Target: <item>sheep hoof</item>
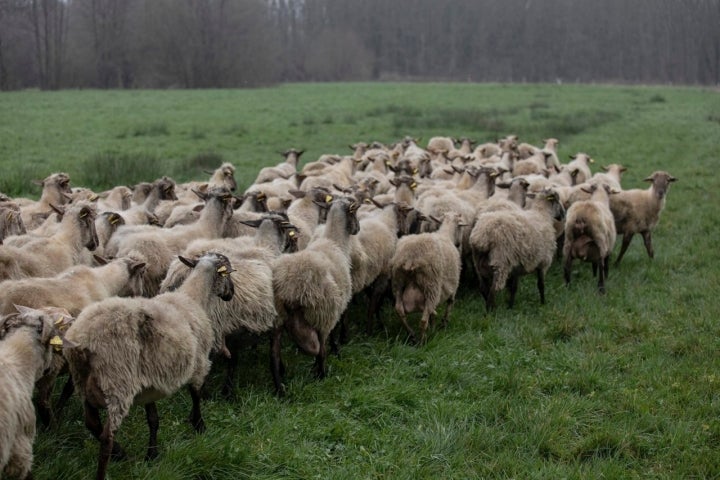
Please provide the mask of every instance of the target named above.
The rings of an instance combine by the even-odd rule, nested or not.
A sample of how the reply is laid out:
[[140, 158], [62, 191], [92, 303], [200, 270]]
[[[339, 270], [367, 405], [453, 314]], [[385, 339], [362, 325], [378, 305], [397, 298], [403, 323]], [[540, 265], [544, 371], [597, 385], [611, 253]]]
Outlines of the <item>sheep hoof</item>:
[[283, 384], [281, 384], [276, 390], [276, 394], [279, 398], [283, 398], [286, 396], [287, 392], [287, 387]]
[[203, 433], [206, 431], [206, 427], [203, 419], [201, 418], [200, 418], [196, 421], [191, 417], [189, 421], [196, 433]]
[[145, 461], [149, 462], [154, 460], [158, 457], [158, 452], [157, 447], [153, 448], [149, 448], [147, 452], [145, 457]]
[[114, 442], [111, 451], [110, 460], [114, 462], [117, 461], [122, 461], [128, 458], [126, 453], [118, 443]]

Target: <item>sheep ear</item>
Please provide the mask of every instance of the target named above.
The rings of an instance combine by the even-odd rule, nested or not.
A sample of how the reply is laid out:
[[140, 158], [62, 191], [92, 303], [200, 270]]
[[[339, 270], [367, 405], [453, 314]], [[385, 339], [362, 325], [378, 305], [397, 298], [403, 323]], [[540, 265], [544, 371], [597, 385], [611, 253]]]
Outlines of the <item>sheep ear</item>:
[[204, 208], [204, 204], [200, 204], [193, 207], [192, 211], [197, 212], [199, 212], [203, 210]]
[[442, 220], [438, 219], [438, 218], [431, 215], [428, 215], [427, 217], [434, 222], [440, 224], [442, 223]]
[[607, 166], [603, 165], [600, 168], [604, 171], [606, 172], [610, 169]]
[[41, 180], [37, 180], [33, 179], [35, 180], [31, 180], [31, 183], [38, 186], [43, 186], [44, 182]]
[[21, 305], [13, 304], [18, 313], [22, 315], [28, 314], [32, 314], [33, 312], [37, 312], [37, 310], [33, 308]]
[[197, 261], [190, 259], [187, 258], [179, 255], [178, 257], [181, 262], [187, 266], [192, 269], [193, 268], [197, 265]]
[[503, 182], [501, 182], [496, 184], [496, 187], [504, 189], [506, 189], [510, 188], [511, 184], [509, 183]]
[[132, 264], [131, 263], [129, 270], [131, 274], [134, 274], [145, 267], [147, 263], [143, 262], [136, 262]]
[[533, 199], [537, 196], [536, 195], [535, 193], [528, 192], [527, 194], [526, 192], [526, 197], [529, 198]]
[[648, 182], [652, 182], [654, 181], [654, 177], [652, 176], [648, 177], [647, 177], [642, 181]]
[[669, 182], [673, 182], [677, 181], [677, 178], [672, 176], [669, 176], [668, 179]]
[[586, 193], [591, 194], [596, 190], [595, 185], [591, 185], [593, 186], [583, 186], [579, 189]]
[[103, 257], [99, 255], [93, 254], [93, 258], [98, 264], [99, 265], [106, 265], [109, 263], [108, 260]]
[[65, 212], [64, 208], [57, 206], [51, 203], [49, 205], [53, 211], [62, 217], [63, 216]]
[[573, 160], [576, 158], [576, 155], [569, 155], [569, 157], [572, 161]]

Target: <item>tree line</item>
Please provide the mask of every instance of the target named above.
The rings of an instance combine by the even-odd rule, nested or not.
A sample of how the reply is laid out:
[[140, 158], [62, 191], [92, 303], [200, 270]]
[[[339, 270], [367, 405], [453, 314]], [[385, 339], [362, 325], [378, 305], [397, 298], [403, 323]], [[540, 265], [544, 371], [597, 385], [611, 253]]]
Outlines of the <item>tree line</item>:
[[0, 0], [0, 88], [4, 90], [33, 87], [44, 89], [77, 88], [214, 88], [255, 86], [298, 81], [431, 80], [441, 81], [666, 83], [720, 85], [720, 0], [233, 0]]

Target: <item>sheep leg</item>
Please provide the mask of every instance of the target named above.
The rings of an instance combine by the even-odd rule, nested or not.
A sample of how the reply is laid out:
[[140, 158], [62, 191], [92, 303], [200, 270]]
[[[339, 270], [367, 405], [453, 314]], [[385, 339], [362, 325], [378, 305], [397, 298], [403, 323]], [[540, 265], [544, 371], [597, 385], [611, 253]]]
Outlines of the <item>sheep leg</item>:
[[[99, 409], [97, 408], [86, 400], [84, 403], [84, 421], [86, 427], [97, 440], [101, 441], [101, 437], [103, 432], [103, 426], [101, 421]], [[113, 460], [122, 460], [128, 457], [127, 456], [121, 446], [114, 441], [111, 447], [111, 456]]]
[[605, 278], [607, 279], [609, 274], [610, 254], [608, 254], [603, 260], [602, 266], [604, 270]]
[[318, 379], [324, 379], [326, 376], [326, 360], [327, 356], [326, 347], [326, 339], [322, 338], [321, 339], [318, 352], [315, 358], [315, 374]]
[[599, 270], [598, 281], [598, 289], [600, 294], [605, 294], [605, 272], [604, 268], [600, 268]]
[[271, 372], [277, 396], [281, 397], [285, 395], [286, 391], [285, 387], [282, 382], [282, 376], [283, 378], [285, 369], [281, 357], [281, 339], [283, 331], [282, 328], [275, 328], [272, 333], [271, 340], [271, 346], [270, 350], [271, 354], [270, 363]]
[[455, 297], [451, 296], [447, 301], [445, 310], [441, 326], [443, 327], [441, 328], [446, 328], [448, 324], [449, 318], [455, 301]]
[[591, 262], [592, 267], [593, 277], [595, 277], [597, 276], [598, 264], [595, 262]]
[[623, 239], [620, 252], [618, 258], [616, 259], [615, 266], [618, 266], [625, 253], [627, 250], [634, 235], [634, 234], [630, 233], [626, 233], [624, 234], [623, 235]]
[[197, 433], [203, 433], [206, 428], [201, 414], [200, 403], [201, 398], [200, 393], [200, 389], [192, 385], [189, 385], [189, 390], [193, 405], [190, 415], [189, 420], [194, 429]]
[[654, 248], [653, 250], [651, 231], [647, 231], [645, 232], [641, 232], [641, 234], [643, 238], [644, 244], [649, 257], [654, 260]]
[[419, 345], [424, 345], [427, 341], [427, 332], [428, 326], [430, 321], [433, 316], [432, 313], [433, 313], [430, 309], [426, 307], [423, 311], [419, 326], [420, 330], [420, 338]]
[[51, 397], [56, 376], [52, 375], [45, 375], [36, 382], [37, 396], [37, 414], [45, 428], [55, 424], [55, 420], [51, 406]]
[[100, 445], [100, 451], [96, 476], [96, 480], [105, 480], [108, 465], [114, 446], [114, 432], [110, 426], [110, 418], [108, 418], [104, 427], [99, 437]]
[[236, 352], [236, 354], [227, 358], [228, 362], [226, 373], [221, 393], [227, 400], [232, 396], [234, 387], [238, 363], [238, 357], [237, 353], [240, 347], [240, 342], [237, 335], [230, 335], [226, 337], [226, 345], [230, 342], [230, 347], [226, 347], [229, 351]]
[[152, 460], [156, 458], [158, 454], [157, 435], [159, 424], [159, 418], [155, 402], [150, 402], [145, 405], [146, 418], [149, 429], [149, 440], [147, 452], [145, 458], [146, 461]]
[[388, 289], [389, 281], [389, 277], [386, 275], [382, 275], [377, 278], [371, 287], [367, 317], [366, 328], [366, 332], [369, 336], [373, 333], [374, 327], [374, 319], [377, 319], [378, 323], [382, 324], [381, 313], [383, 300]]
[[67, 402], [71, 397], [75, 390], [75, 386], [72, 377], [68, 375], [68, 378], [64, 386], [60, 396], [54, 408], [55, 412], [56, 421], [60, 414], [64, 408]]
[[571, 275], [572, 265], [573, 259], [572, 254], [568, 254], [565, 256], [564, 267], [564, 278], [566, 286], [570, 284], [571, 279]]
[[414, 343], [416, 342], [415, 332], [413, 330], [409, 325], [407, 321], [407, 316], [402, 302], [401, 293], [396, 302], [395, 309], [404, 327], [408, 333], [411, 342]]
[[539, 268], [536, 270], [537, 274], [537, 287], [540, 297], [540, 301], [543, 306], [545, 303], [545, 275], [542, 269]]

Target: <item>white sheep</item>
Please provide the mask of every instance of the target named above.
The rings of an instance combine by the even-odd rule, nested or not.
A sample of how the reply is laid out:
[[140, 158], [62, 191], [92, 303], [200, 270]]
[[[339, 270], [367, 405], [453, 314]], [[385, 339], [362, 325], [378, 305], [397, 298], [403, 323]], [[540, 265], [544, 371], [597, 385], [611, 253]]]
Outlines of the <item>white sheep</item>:
[[665, 205], [666, 197], [671, 183], [678, 180], [665, 171], [656, 171], [651, 175], [643, 180], [647, 182], [651, 182], [651, 186], [646, 190], [638, 189], [624, 190], [610, 198], [610, 208], [614, 216], [617, 233], [623, 235], [622, 246], [615, 265], [619, 264], [629, 246], [634, 234], [638, 233], [642, 235], [647, 253], [650, 258], [654, 258], [654, 251], [652, 243], [652, 232], [658, 223], [660, 215]]
[[545, 275], [552, 262], [556, 247], [556, 232], [553, 222], [564, 215], [564, 210], [559, 200], [557, 193], [551, 190], [544, 190], [537, 194], [527, 193], [527, 197], [532, 199], [523, 211], [512, 209], [487, 213], [479, 217], [470, 235], [469, 242], [476, 273], [480, 283], [480, 290], [486, 302], [486, 307], [489, 311], [495, 307], [495, 295], [507, 285], [509, 290], [508, 307], [513, 307], [520, 275], [536, 272], [541, 304], [545, 303]]
[[31, 471], [33, 456], [33, 446], [36, 429], [36, 418], [32, 398], [35, 382], [51, 363], [54, 346], [62, 344], [52, 317], [44, 311], [18, 306], [19, 312], [0, 318], [0, 406], [0, 476], [5, 475], [13, 478], [24, 479], [32, 478]]
[[43, 180], [35, 183], [42, 186], [42, 193], [40, 199], [36, 202], [21, 206], [22, 217], [23, 223], [28, 230], [30, 230], [41, 224], [48, 214], [52, 212], [51, 205], [58, 207], [69, 203], [72, 191], [70, 187], [70, 177], [65, 173], [54, 173]]
[[573, 176], [573, 185], [588, 182], [592, 176], [592, 173], [590, 169], [590, 164], [594, 163], [594, 160], [587, 153], [578, 153], [571, 156], [572, 161], [567, 164], [566, 167], [571, 173], [575, 172]]
[[434, 321], [437, 307], [443, 302], [447, 302], [442, 324], [446, 325], [450, 315], [459, 283], [461, 266], [460, 253], [457, 247], [460, 243], [461, 216], [455, 212], [447, 212], [444, 217], [441, 226], [436, 232], [405, 236], [398, 240], [396, 250], [391, 261], [391, 281], [396, 311], [413, 342], [417, 340], [414, 332], [407, 322], [407, 314], [415, 312], [422, 312], [420, 323], [420, 344], [426, 343], [428, 326]]
[[302, 350], [315, 357], [315, 374], [322, 379], [326, 374], [326, 349], [328, 336], [338, 322], [352, 295], [352, 285], [350, 273], [350, 236], [359, 233], [359, 223], [356, 216], [358, 204], [341, 198], [333, 201], [328, 214], [323, 236], [315, 238], [304, 249], [295, 253], [278, 256], [273, 265], [273, 278], [275, 301], [283, 326], [273, 331], [272, 356], [273, 377], [279, 394], [283, 392], [281, 378], [280, 340], [284, 328]]
[[[86, 427], [101, 442], [96, 479], [104, 479], [110, 456], [125, 457], [124, 451], [114, 440], [115, 434], [133, 404], [144, 404], [150, 433], [146, 458], [151, 459], [157, 455], [157, 432], [159, 423], [155, 401], [173, 394], [184, 385], [188, 384], [193, 404], [190, 421], [196, 431], [201, 432], [205, 428], [200, 409], [200, 391], [211, 366], [209, 358], [214, 342], [214, 327], [207, 313], [212, 298], [216, 296], [227, 301], [233, 297], [232, 267], [227, 258], [219, 254], [208, 254], [197, 260], [183, 259], [193, 271], [177, 290], [161, 294], [150, 299], [140, 297], [130, 298], [115, 297], [95, 303], [84, 309], [66, 332], [63, 353], [67, 359], [75, 386], [83, 400]], [[99, 412], [101, 408], [107, 409], [107, 418], [103, 428]]]
[[40, 237], [34, 238], [21, 247], [15, 247], [8, 245], [0, 246], [0, 280], [30, 277], [47, 277], [55, 275], [76, 264], [88, 263], [91, 259], [88, 250], [94, 250], [98, 244], [98, 239], [94, 222], [96, 217], [95, 206], [87, 202], [81, 202], [74, 204], [70, 204], [64, 214], [59, 229], [50, 237]]
[[599, 184], [595, 183], [583, 189], [591, 195], [590, 199], [574, 202], [567, 211], [563, 251], [564, 277], [566, 284], [570, 283], [572, 263], [574, 257], [591, 262], [594, 273], [598, 272], [598, 289], [600, 293], [605, 293], [605, 279], [609, 272], [609, 259], [616, 240], [616, 232], [614, 219], [609, 206], [611, 195], [618, 192], [606, 184]]

